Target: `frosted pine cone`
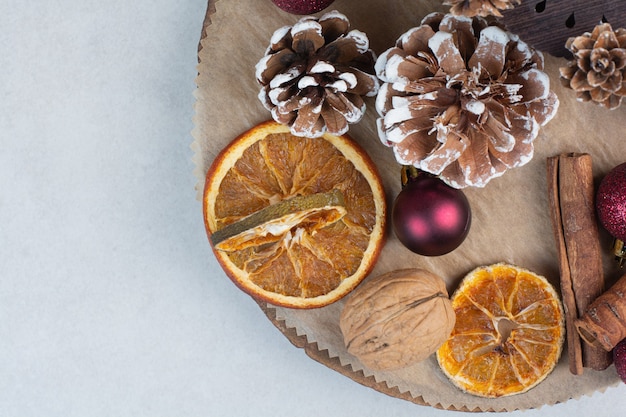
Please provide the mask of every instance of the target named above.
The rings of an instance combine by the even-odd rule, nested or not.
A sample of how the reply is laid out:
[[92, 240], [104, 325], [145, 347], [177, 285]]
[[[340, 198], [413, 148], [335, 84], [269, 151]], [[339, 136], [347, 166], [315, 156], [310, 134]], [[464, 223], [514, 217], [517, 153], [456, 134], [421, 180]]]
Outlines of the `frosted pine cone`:
[[560, 68], [561, 80], [565, 86], [576, 91], [577, 98], [581, 101], [590, 101], [610, 109], [615, 109], [620, 105], [622, 97], [626, 95], [626, 88], [624, 84], [624, 80], [626, 61], [626, 29], [613, 30], [610, 24], [604, 23], [595, 27], [591, 33], [587, 32], [580, 36], [571, 38], [566, 43], [566, 47], [573, 55], [574, 59], [568, 62], [568, 66]]
[[365, 33], [350, 29], [349, 21], [343, 14], [333, 11], [319, 18], [305, 17], [292, 26], [286, 26], [275, 31], [265, 55], [256, 65], [256, 78], [262, 86], [258, 98], [271, 113], [274, 120], [289, 127], [295, 136], [317, 137], [327, 132], [337, 135], [346, 133], [350, 123], [356, 123], [362, 118], [365, 110], [363, 96], [375, 96], [380, 85], [374, 71], [375, 55], [369, 47], [369, 41]]
[[420, 26], [410, 30], [400, 37], [395, 46], [383, 53], [376, 62], [377, 75], [383, 80], [376, 101], [377, 111], [381, 117], [377, 120], [380, 139], [384, 144], [393, 148], [397, 161], [440, 176], [442, 180], [454, 187], [485, 186], [490, 179], [502, 175], [507, 169], [520, 166], [531, 160], [534, 150], [533, 142], [538, 135], [539, 129], [555, 115], [559, 103], [556, 94], [550, 90], [548, 75], [543, 70], [543, 56], [512, 34], [497, 26], [489, 26], [486, 20], [480, 17], [471, 18], [433, 13], [425, 17]]
[[450, 12], [455, 15], [462, 15], [470, 17], [479, 16], [487, 16], [492, 15], [498, 17], [502, 17], [501, 11], [511, 9], [517, 5], [521, 4], [521, 0], [445, 0], [442, 4], [451, 6]]

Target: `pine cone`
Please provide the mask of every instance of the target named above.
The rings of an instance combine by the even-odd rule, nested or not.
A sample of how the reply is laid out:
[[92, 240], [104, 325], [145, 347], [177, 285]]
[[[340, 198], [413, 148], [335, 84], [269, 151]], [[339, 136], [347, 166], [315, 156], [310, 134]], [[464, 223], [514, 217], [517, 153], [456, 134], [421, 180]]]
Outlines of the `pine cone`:
[[377, 121], [380, 139], [385, 144], [393, 148], [397, 161], [440, 176], [447, 183], [456, 188], [471, 186], [484, 187], [490, 179], [502, 175], [507, 169], [520, 166], [528, 162], [533, 156], [533, 142], [540, 128], [555, 115], [559, 103], [556, 94], [550, 90], [548, 75], [543, 70], [543, 54], [531, 48], [516, 36], [495, 25], [489, 25], [483, 17], [468, 18], [434, 13], [425, 17], [420, 26], [410, 30], [400, 37], [395, 46], [383, 53], [376, 62], [376, 71], [383, 83], [378, 93], [376, 105], [380, 117]]
[[265, 56], [256, 64], [256, 77], [261, 86], [259, 98], [265, 107], [270, 110], [274, 120], [289, 126], [294, 136], [319, 137], [325, 132], [340, 135], [346, 133], [350, 123], [357, 123], [362, 117], [365, 110], [364, 96], [375, 96], [380, 85], [374, 71], [375, 55], [369, 47], [369, 41], [365, 33], [350, 29], [349, 20], [342, 14], [334, 11], [317, 18], [304, 17], [295, 24], [278, 29], [273, 35]]
[[470, 17], [479, 16], [483, 16], [483, 17], [491, 15], [498, 17], [502, 17], [501, 11], [511, 9], [517, 5], [521, 4], [521, 0], [445, 0], [442, 4], [451, 6], [450, 12], [455, 15], [461, 15]]
[[626, 29], [620, 29], [614, 31], [609, 23], [604, 23], [596, 26], [591, 33], [587, 32], [580, 36], [569, 38], [566, 43], [566, 47], [573, 55], [573, 60], [569, 61], [567, 66], [560, 68], [561, 80], [563, 85], [574, 90], [579, 101], [591, 101], [609, 109], [615, 109], [620, 105], [622, 97], [626, 95], [626, 88], [624, 84], [624, 80], [626, 61]]

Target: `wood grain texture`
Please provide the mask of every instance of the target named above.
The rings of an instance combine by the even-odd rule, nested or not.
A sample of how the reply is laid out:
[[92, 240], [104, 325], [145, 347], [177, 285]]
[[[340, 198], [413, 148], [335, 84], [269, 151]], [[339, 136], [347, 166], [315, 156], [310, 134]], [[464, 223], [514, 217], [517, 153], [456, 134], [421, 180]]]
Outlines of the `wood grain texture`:
[[618, 0], [524, 0], [521, 5], [503, 13], [503, 21], [509, 30], [518, 35], [529, 44], [542, 51], [558, 57], [569, 57], [569, 51], [564, 47], [568, 38], [581, 35], [585, 32], [591, 32], [596, 25], [603, 21], [610, 23], [614, 29], [626, 26], [626, 1]]

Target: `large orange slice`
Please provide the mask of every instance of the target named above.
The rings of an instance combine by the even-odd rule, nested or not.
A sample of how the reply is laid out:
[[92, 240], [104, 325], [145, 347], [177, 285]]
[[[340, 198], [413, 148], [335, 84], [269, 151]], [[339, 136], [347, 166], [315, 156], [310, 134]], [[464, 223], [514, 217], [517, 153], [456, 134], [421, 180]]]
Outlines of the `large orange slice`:
[[448, 340], [437, 350], [437, 358], [442, 370], [456, 386], [469, 393], [485, 397], [501, 397], [525, 392], [545, 379], [557, 364], [561, 353], [565, 333], [564, 316], [560, 300], [551, 284], [543, 277], [522, 268], [505, 264], [497, 264], [475, 269], [466, 276], [451, 299], [457, 318], [454, 330]]
[[287, 127], [271, 121], [256, 126], [236, 138], [217, 157], [207, 172], [203, 203], [205, 225], [214, 253], [227, 275], [242, 289], [255, 298], [279, 305], [296, 308], [312, 308], [327, 305], [346, 295], [371, 271], [383, 245], [386, 213], [386, 202], [380, 178], [372, 161], [361, 147], [348, 136], [335, 136], [327, 134], [320, 138], [306, 138], [293, 136]]

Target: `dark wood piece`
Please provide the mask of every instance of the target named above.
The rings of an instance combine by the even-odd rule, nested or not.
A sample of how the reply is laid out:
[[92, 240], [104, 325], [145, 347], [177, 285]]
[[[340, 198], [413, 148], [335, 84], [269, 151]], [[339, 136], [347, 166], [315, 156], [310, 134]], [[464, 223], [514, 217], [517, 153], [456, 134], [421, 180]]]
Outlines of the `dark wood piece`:
[[569, 37], [579, 36], [586, 32], [591, 32], [596, 25], [603, 21], [610, 23], [614, 29], [626, 26], [626, 1], [622, 0], [524, 0], [521, 5], [504, 12], [502, 20], [510, 31], [518, 35], [525, 41], [537, 49], [558, 57], [570, 57], [569, 51], [564, 46]]

